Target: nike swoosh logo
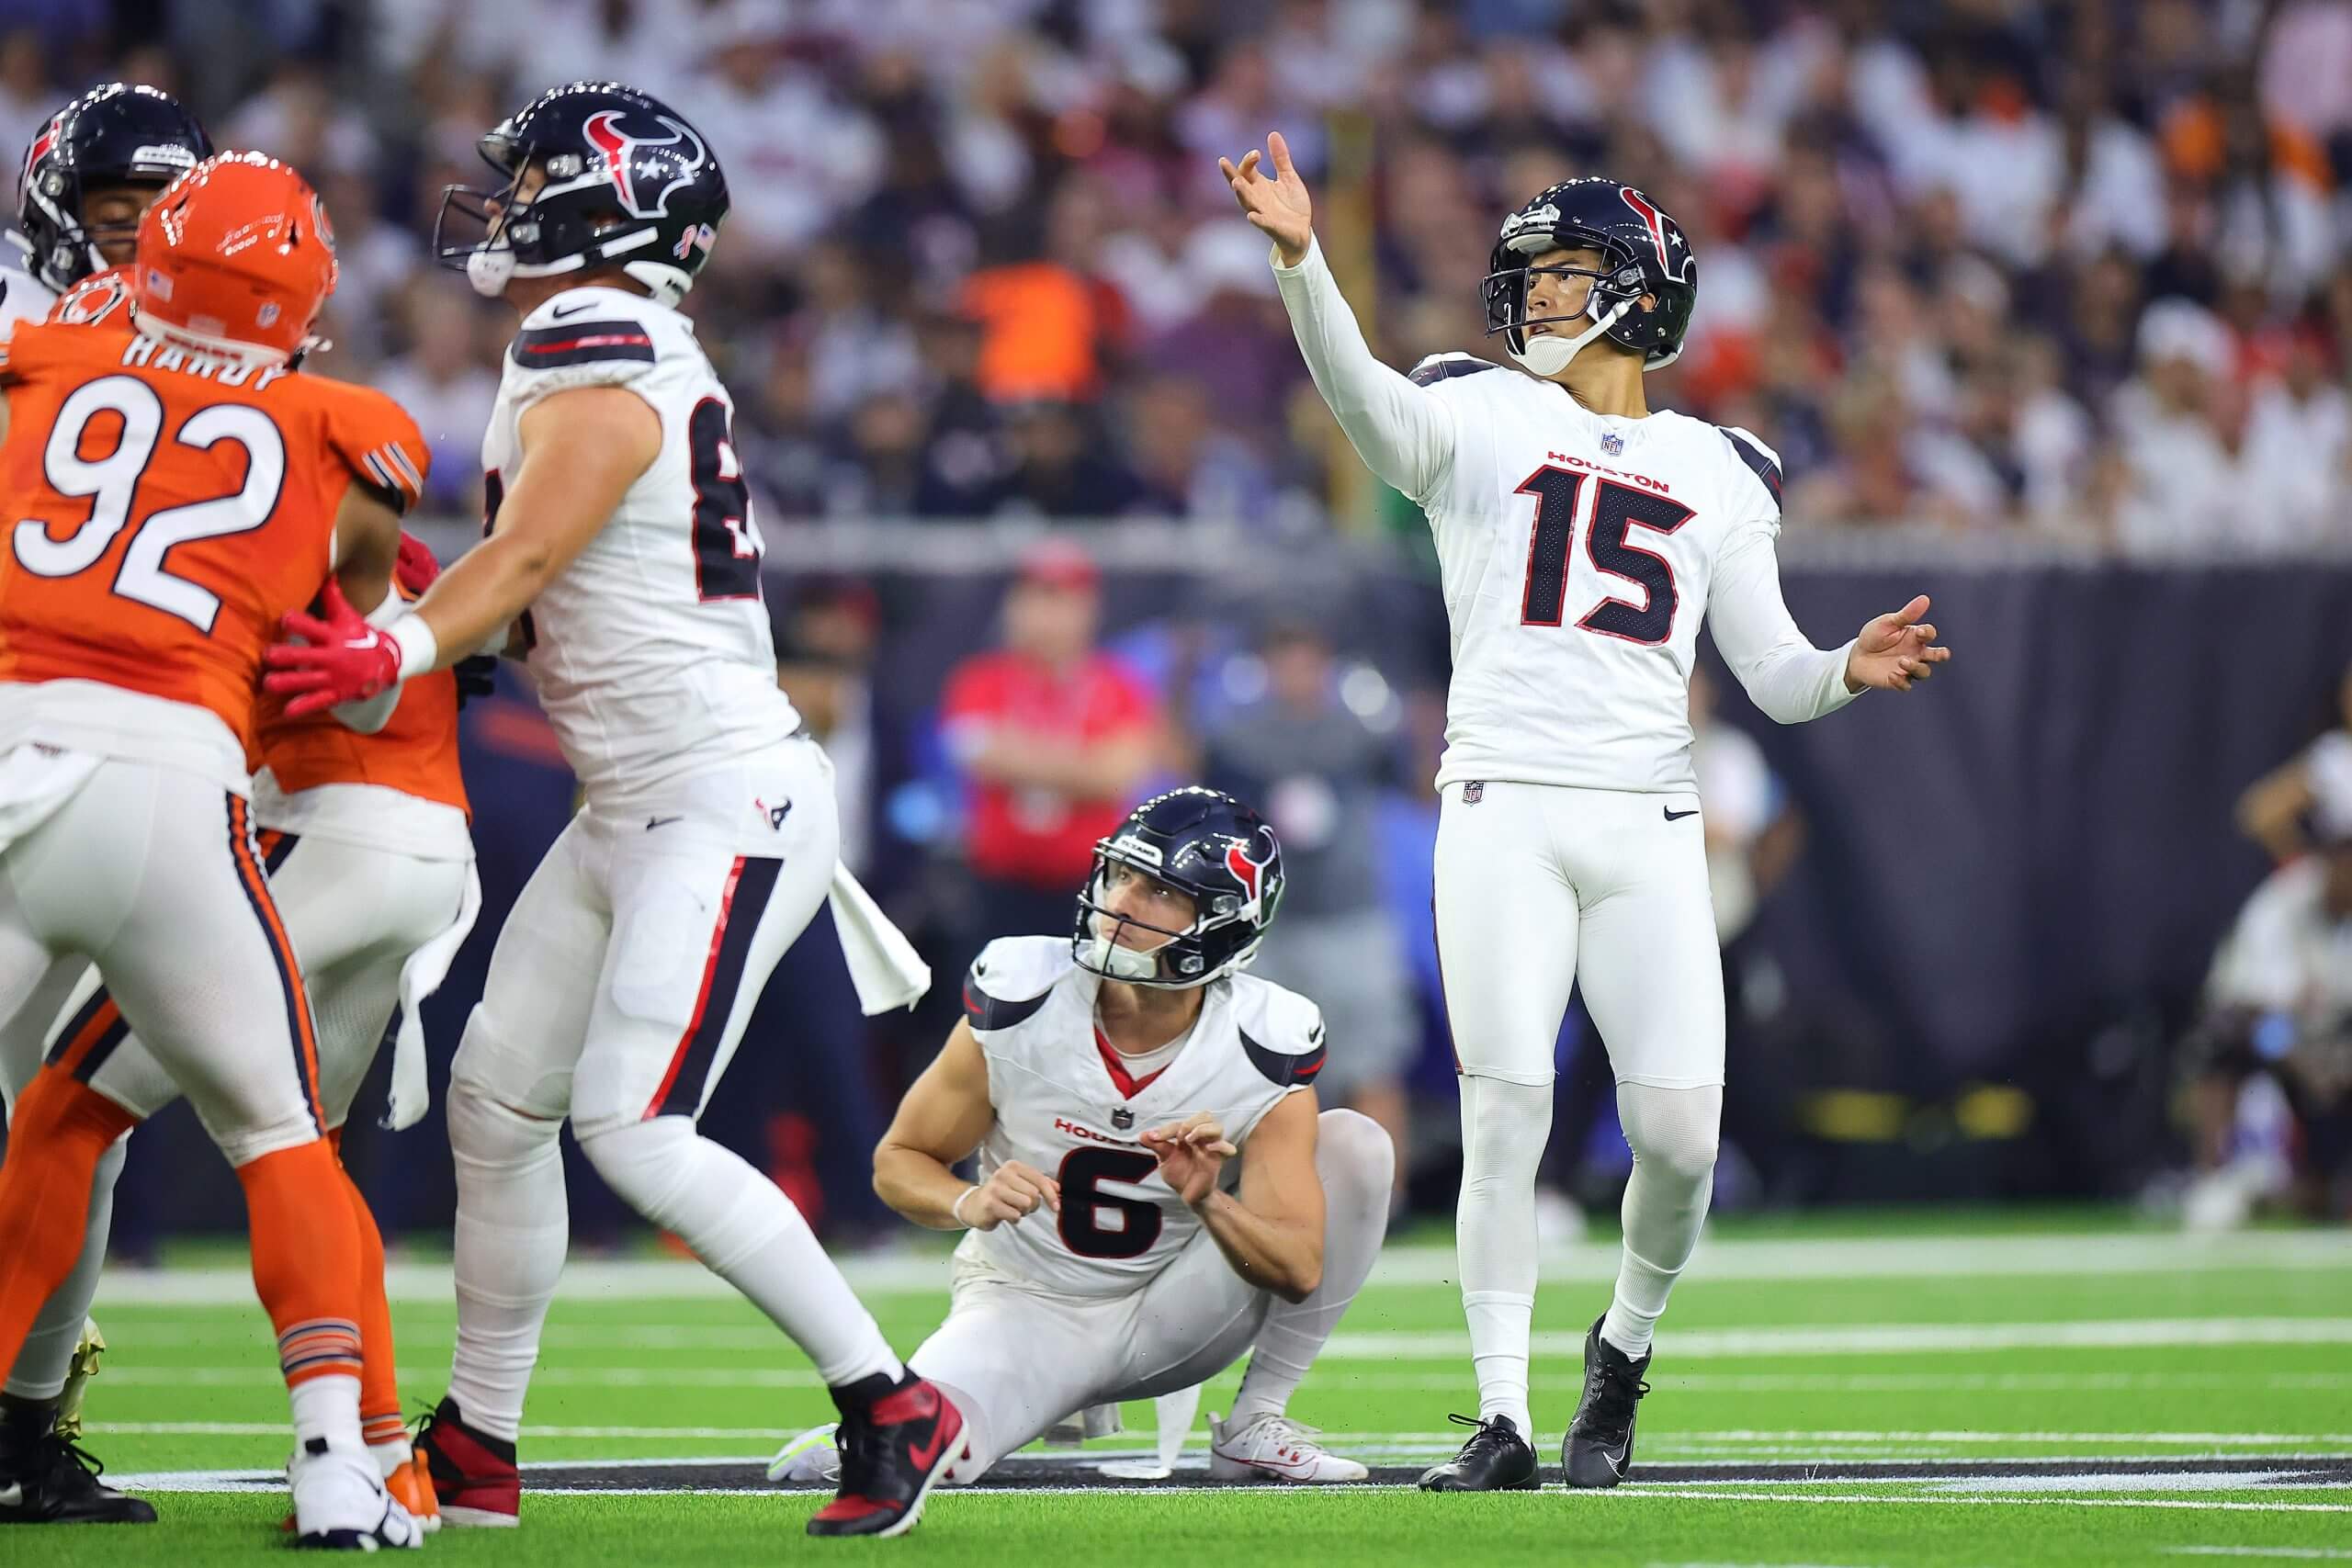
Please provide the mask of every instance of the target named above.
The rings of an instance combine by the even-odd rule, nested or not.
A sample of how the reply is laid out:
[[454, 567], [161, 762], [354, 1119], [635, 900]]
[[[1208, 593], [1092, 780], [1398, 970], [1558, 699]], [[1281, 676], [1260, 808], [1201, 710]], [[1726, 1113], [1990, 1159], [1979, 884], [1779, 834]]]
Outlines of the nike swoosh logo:
[[23, 1499], [23, 1492], [21, 1483], [12, 1483], [4, 1487], [0, 1487], [0, 1507], [13, 1508], [21, 1506]]
[[551, 320], [562, 320], [597, 308], [596, 302], [582, 302], [571, 307], [559, 309], [551, 309], [549, 314]]
[[928, 1472], [939, 1457], [945, 1440], [941, 1423], [934, 1421], [933, 1428], [927, 1445], [910, 1449], [910, 1457], [919, 1471]]
[[682, 816], [672, 816], [668, 817], [650, 817], [645, 829], [650, 831], [660, 827], [668, 825], [683, 819]]
[[1693, 816], [1698, 815], [1698, 808], [1692, 808], [1685, 811], [1678, 812], [1668, 808], [1664, 808], [1664, 815], [1665, 820], [1671, 822]]

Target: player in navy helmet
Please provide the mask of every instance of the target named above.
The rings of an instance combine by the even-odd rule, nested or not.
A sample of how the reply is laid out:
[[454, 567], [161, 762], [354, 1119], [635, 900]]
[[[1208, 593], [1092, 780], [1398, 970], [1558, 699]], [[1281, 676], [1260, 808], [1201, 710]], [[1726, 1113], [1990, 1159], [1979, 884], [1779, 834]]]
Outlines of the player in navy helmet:
[[1489, 336], [1499, 336], [1510, 365], [1441, 353], [1403, 376], [1373, 358], [1315, 243], [1306, 187], [1276, 134], [1268, 175], [1256, 150], [1221, 165], [1246, 215], [1273, 240], [1277, 281], [1315, 383], [1368, 467], [1425, 509], [1435, 539], [1454, 645], [1434, 870], [1435, 927], [1459, 1068], [1465, 1159], [1457, 1229], [1463, 1293], [1481, 1408], [1460, 1454], [1422, 1476], [1429, 1490], [1479, 1491], [1539, 1485], [1529, 1401], [1530, 1326], [1536, 1280], [1534, 1179], [1550, 1130], [1555, 1039], [1573, 985], [1580, 987], [1610, 1056], [1634, 1168], [1624, 1198], [1624, 1251], [1611, 1306], [1586, 1337], [1584, 1393], [1560, 1452], [1569, 1485], [1612, 1487], [1626, 1474], [1655, 1326], [1698, 1238], [1711, 1191], [1724, 1078], [1724, 992], [1695, 782], [1688, 694], [1700, 622], [1758, 705], [1781, 723], [1824, 716], [1871, 688], [1905, 692], [1944, 661], [1923, 595], [1829, 650], [1812, 646], [1785, 609], [1776, 570], [1782, 475], [1776, 454], [1752, 434], [1650, 408], [1644, 378], [1676, 360], [1693, 319], [1699, 267], [1685, 232], [1645, 192], [1611, 178], [1573, 178], [1544, 189], [1503, 221], [1481, 289]]
[[[1200, 787], [1165, 793], [1138, 806], [1115, 834], [1097, 844], [1093, 872], [1080, 895], [1072, 955], [1080, 966], [1105, 977], [1159, 988], [1198, 987], [1249, 966], [1272, 921], [1284, 886], [1281, 851], [1272, 830], [1253, 810], [1231, 796]], [[1113, 892], [1141, 882], [1150, 888], [1139, 903], [1114, 903]], [[1181, 926], [1158, 923], [1180, 908], [1190, 916]]]
[[[675, 307], [707, 263], [729, 205], [726, 180], [716, 153], [687, 119], [650, 95], [617, 83], [574, 83], [546, 92], [481, 138], [478, 150], [504, 180], [494, 191], [447, 186], [434, 244], [439, 260], [464, 271], [479, 293], [499, 298], [514, 278], [550, 278], [613, 264], [664, 305]], [[488, 231], [472, 243], [459, 242], [450, 233], [452, 215], [482, 223]]]
[[[808, 1521], [810, 1535], [897, 1535], [917, 1523], [924, 1495], [961, 1449], [959, 1415], [933, 1388], [908, 1372], [786, 1193], [697, 1129], [775, 964], [840, 882], [831, 768], [778, 684], [761, 577], [763, 546], [732, 434], [732, 399], [679, 305], [718, 244], [729, 198], [718, 153], [684, 115], [620, 83], [575, 83], [542, 94], [481, 139], [499, 186], [445, 194], [438, 255], [520, 315], [482, 446], [491, 532], [389, 625], [371, 627], [339, 602], [270, 655], [291, 713], [378, 691], [494, 645], [525, 659], [584, 802], [514, 905], [452, 1066], [447, 1123], [459, 1170], [456, 1260], [459, 1303], [449, 1393], [418, 1439], [448, 1524], [513, 1526], [522, 1505], [515, 1446], [539, 1331], [566, 1256], [566, 1216], [557, 1137], [566, 1119], [599, 1175], [650, 1223], [680, 1237], [804, 1349], [827, 1382], [854, 1438], [839, 1496]], [[449, 231], [469, 215], [484, 227], [469, 243]]]
[[[0, 338], [11, 333], [17, 321], [46, 318], [60, 295], [131, 260], [139, 220], [169, 182], [212, 152], [201, 124], [173, 97], [152, 86], [112, 83], [85, 92], [45, 120], [27, 148], [17, 186], [17, 229], [7, 236], [22, 254], [23, 267], [0, 267]], [[103, 1483], [100, 1465], [81, 1448], [80, 1404], [106, 1343], [87, 1316], [107, 1245], [112, 1186], [124, 1163], [119, 1143], [100, 1163], [83, 1260], [44, 1306], [0, 1393], [0, 1524], [153, 1521], [153, 1507]], [[14, 1100], [40, 1066], [49, 1027], [89, 965], [79, 956], [59, 959], [15, 1016], [0, 1022], [0, 1100]], [[120, 294], [99, 292], [109, 279], [90, 286], [90, 298], [119, 299]]]
[[[1001, 937], [978, 955], [964, 982], [965, 1018], [904, 1099], [875, 1156], [876, 1190], [918, 1225], [970, 1232], [956, 1251], [951, 1314], [909, 1360], [964, 1411], [968, 1451], [950, 1477], [967, 1483], [1038, 1436], [1075, 1417], [1099, 1436], [1124, 1399], [1172, 1399], [1187, 1428], [1197, 1386], [1247, 1353], [1251, 1359], [1229, 1418], [1211, 1417], [1213, 1476], [1315, 1484], [1365, 1480], [1365, 1466], [1326, 1450], [1285, 1415], [1288, 1400], [1370, 1271], [1385, 1230], [1395, 1154], [1385, 1133], [1362, 1114], [1318, 1109], [1312, 1085], [1326, 1058], [1322, 1015], [1311, 1000], [1245, 972], [1272, 926], [1283, 889], [1281, 850], [1270, 827], [1238, 799], [1192, 786], [1148, 799], [1100, 844], [1070, 932]], [[796, 1444], [778, 1459], [778, 1475], [823, 1478], [837, 1461], [829, 1446]], [[977, 1153], [978, 1181], [957, 1172]]]
[[17, 229], [8, 237], [25, 257], [25, 271], [0, 270], [0, 326], [44, 315], [53, 299], [94, 274], [130, 262], [140, 218], [168, 182], [212, 153], [212, 143], [200, 123], [175, 99], [154, 86], [113, 83], [93, 88], [66, 105], [43, 124], [28, 147], [17, 187]]

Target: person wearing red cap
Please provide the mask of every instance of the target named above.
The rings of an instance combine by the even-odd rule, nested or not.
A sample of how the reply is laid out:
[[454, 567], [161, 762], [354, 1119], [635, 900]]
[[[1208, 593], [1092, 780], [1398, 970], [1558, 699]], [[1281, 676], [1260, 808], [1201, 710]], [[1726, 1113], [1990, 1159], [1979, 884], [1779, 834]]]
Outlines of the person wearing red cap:
[[1099, 614], [1098, 568], [1082, 548], [1050, 539], [1028, 553], [1004, 602], [1002, 647], [968, 658], [947, 679], [941, 717], [949, 751], [972, 792], [966, 849], [979, 888], [979, 926], [989, 936], [1058, 932], [1069, 923], [1068, 890], [1087, 875], [1094, 843], [1115, 826], [1151, 767], [1159, 723], [1156, 701], [1140, 678], [1093, 646]]

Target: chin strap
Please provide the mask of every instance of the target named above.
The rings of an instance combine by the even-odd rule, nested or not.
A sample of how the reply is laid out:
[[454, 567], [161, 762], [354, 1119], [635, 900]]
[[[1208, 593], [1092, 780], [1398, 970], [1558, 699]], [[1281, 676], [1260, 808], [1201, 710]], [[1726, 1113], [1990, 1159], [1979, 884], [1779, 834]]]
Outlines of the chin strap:
[[1555, 336], [1527, 337], [1522, 330], [1519, 334], [1524, 346], [1509, 350], [1513, 359], [1532, 373], [1546, 379], [1565, 370], [1582, 348], [1613, 326], [1632, 307], [1632, 300], [1622, 300], [1605, 315], [1596, 318], [1593, 324], [1574, 339], [1562, 339]]

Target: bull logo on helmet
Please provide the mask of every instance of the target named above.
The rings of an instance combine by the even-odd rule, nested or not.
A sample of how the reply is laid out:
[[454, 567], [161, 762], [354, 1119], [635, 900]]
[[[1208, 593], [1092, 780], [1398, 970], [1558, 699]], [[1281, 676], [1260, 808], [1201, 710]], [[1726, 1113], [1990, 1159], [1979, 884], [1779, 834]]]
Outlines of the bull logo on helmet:
[[1266, 875], [1272, 858], [1263, 862], [1251, 859], [1243, 841], [1236, 840], [1228, 844], [1224, 865], [1239, 884], [1243, 892], [1243, 903], [1238, 914], [1254, 922], [1261, 919], [1269, 894], [1279, 890], [1279, 877], [1270, 888]]
[[[603, 154], [606, 175], [624, 211], [633, 218], [649, 219], [665, 215], [670, 193], [693, 182], [708, 161], [703, 140], [684, 123], [667, 115], [633, 117], [622, 110], [605, 109], [593, 116], [582, 128], [587, 141]], [[668, 130], [666, 135], [642, 135], [628, 128], [636, 118], [648, 118]]]

